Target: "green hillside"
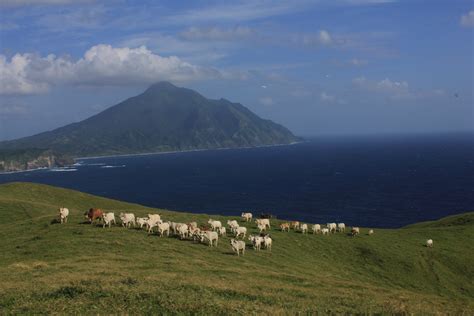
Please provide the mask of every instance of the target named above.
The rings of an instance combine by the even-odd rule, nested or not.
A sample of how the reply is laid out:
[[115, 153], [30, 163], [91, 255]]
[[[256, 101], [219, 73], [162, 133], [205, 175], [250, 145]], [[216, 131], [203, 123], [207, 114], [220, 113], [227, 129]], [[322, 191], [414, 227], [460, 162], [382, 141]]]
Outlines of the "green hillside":
[[177, 87], [167, 82], [160, 82], [149, 87], [144, 93], [128, 99], [98, 114], [80, 122], [67, 125], [55, 130], [16, 140], [0, 142], [0, 151], [33, 148], [47, 148], [72, 157], [141, 153], [203, 149], [248, 147], [291, 143], [300, 140], [286, 128], [269, 120], [262, 119], [239, 103], [233, 103], [224, 99], [214, 100], [206, 98], [193, 90]]
[[[119, 202], [82, 193], [43, 185], [20, 183], [0, 185], [0, 309], [2, 314], [46, 313], [81, 314], [141, 313], [258, 314], [274, 314], [303, 312], [340, 313], [403, 313], [474, 314], [474, 224], [474, 213], [468, 213], [428, 223], [423, 223], [400, 229], [375, 229], [375, 234], [368, 237], [366, 228], [362, 228], [362, 235], [353, 238], [341, 233], [330, 236], [304, 235], [295, 232], [283, 233], [276, 230], [277, 222], [272, 222], [273, 250], [256, 252], [248, 248], [245, 256], [239, 258], [232, 254], [228, 238], [220, 239], [217, 248], [174, 238], [160, 238], [137, 229], [126, 229], [118, 226], [107, 229], [83, 223], [83, 212], [90, 207], [98, 207], [117, 212], [128, 210], [140, 216], [154, 210], [138, 205]], [[159, 210], [165, 219], [205, 223], [209, 216]], [[56, 210], [60, 206], [67, 206], [72, 213], [66, 225], [55, 224]], [[434, 248], [423, 247], [427, 238], [434, 239]], [[252, 232], [256, 231], [254, 223], [246, 225]], [[212, 217], [226, 221], [229, 217]]]

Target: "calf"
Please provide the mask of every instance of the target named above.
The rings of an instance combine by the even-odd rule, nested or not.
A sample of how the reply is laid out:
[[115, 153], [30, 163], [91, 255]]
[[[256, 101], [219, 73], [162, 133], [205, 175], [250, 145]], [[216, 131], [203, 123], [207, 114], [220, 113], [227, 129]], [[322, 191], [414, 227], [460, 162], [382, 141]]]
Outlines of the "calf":
[[218, 229], [218, 232], [220, 236], [226, 236], [226, 228], [224, 227], [220, 227], [222, 228]]
[[267, 228], [266, 225], [262, 224], [258, 224], [257, 226], [261, 234], [264, 230], [265, 232]]
[[245, 252], [245, 242], [243, 241], [232, 239], [231, 238], [230, 244], [231, 242], [232, 249], [236, 252], [239, 257], [240, 255], [241, 252], [243, 256]]
[[133, 224], [134, 228], [135, 226], [135, 215], [132, 213], [120, 213], [120, 215], [119, 216], [122, 222], [122, 226], [125, 227], [129, 228]]
[[270, 250], [271, 252], [272, 244], [272, 238], [268, 235], [264, 237], [264, 242], [265, 248]]
[[298, 221], [295, 221], [291, 222], [291, 227], [295, 230], [299, 229], [300, 226], [300, 222]]
[[247, 213], [249, 212], [245, 213], [243, 212], [241, 215], [242, 218], [247, 222], [251, 221], [253, 217], [252, 213]]
[[260, 236], [254, 236], [250, 235], [248, 239], [252, 242], [253, 248], [257, 251], [259, 251], [261, 248], [262, 243], [264, 242], [264, 238]]
[[343, 223], [338, 223], [337, 226], [338, 231], [341, 232], [345, 232], [345, 224]]
[[245, 238], [247, 232], [247, 228], [245, 227], [238, 227], [235, 231], [235, 238], [239, 238], [237, 237], [242, 236], [242, 238]]
[[103, 215], [103, 227], [104, 229], [106, 225], [108, 225], [110, 229], [112, 222], [116, 225], [115, 216], [113, 212], [108, 212]]
[[279, 225], [281, 226], [280, 227], [281, 231], [285, 231], [289, 232], [290, 228], [290, 224], [288, 223], [283, 223]]
[[208, 223], [210, 224], [213, 231], [215, 231], [217, 229], [222, 227], [222, 223], [220, 221], [216, 221], [211, 219], [209, 219]]
[[312, 226], [313, 234], [316, 234], [321, 232], [321, 225], [317, 224], [315, 224]]
[[146, 225], [149, 219], [150, 218], [144, 217], [137, 217], [136, 219], [136, 223], [138, 224], [140, 228], [143, 228], [144, 225]]
[[308, 225], [306, 224], [302, 224], [301, 223], [300, 228], [302, 234], [306, 234], [308, 230]]
[[[217, 232], [211, 231], [204, 231], [206, 232], [201, 232], [201, 242], [203, 242], [206, 240], [208, 241], [209, 247], [212, 247], [214, 244], [217, 248], [218, 242], [218, 236]], [[215, 244], [214, 242], [215, 240]]]
[[61, 224], [66, 223], [67, 223], [67, 219], [69, 214], [69, 212], [68, 208], [66, 208], [62, 207], [64, 208], [59, 208], [59, 212], [60, 222]]
[[158, 231], [158, 232], [160, 235], [161, 238], [164, 235], [165, 231], [168, 237], [169, 235], [170, 230], [170, 226], [169, 222], [165, 222], [157, 225]]
[[352, 227], [351, 231], [351, 235], [354, 236], [358, 235], [360, 232], [360, 231], [359, 227]]
[[160, 214], [148, 214], [148, 218], [156, 221], [160, 221], [161, 219], [161, 218]]
[[180, 240], [188, 237], [188, 232], [189, 232], [187, 224], [181, 224], [177, 227], [177, 231], [179, 235]]
[[327, 228], [322, 228], [321, 231], [322, 235], [329, 235], [329, 229]]
[[433, 246], [433, 240], [432, 239], [428, 239], [426, 242], [426, 247], [432, 248]]
[[327, 227], [328, 229], [331, 233], [335, 233], [337, 228], [337, 227], [336, 223], [327, 223]]
[[256, 219], [255, 221], [257, 225], [265, 225], [269, 228], [271, 228], [270, 225], [270, 220], [267, 218], [263, 218], [265, 219]]

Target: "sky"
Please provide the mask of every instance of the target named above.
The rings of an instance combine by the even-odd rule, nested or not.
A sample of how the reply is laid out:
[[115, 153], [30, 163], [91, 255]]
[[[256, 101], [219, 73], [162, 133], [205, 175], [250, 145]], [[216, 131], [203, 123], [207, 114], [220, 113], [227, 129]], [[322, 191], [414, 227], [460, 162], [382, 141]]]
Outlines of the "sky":
[[449, 0], [441, 1], [396, 0], [188, 1], [0, 0], [0, 140], [14, 139], [49, 130], [84, 119], [143, 91], [152, 83], [165, 80], [180, 86], [191, 88], [210, 98], [222, 98], [241, 103], [262, 117], [282, 124], [299, 136], [411, 133], [433, 133], [474, 131], [474, 2]]

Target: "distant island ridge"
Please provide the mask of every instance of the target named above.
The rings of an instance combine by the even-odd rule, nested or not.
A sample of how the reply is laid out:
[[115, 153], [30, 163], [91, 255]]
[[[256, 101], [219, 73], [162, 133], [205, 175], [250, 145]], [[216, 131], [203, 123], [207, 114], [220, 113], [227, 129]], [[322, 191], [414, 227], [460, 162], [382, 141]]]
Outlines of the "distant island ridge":
[[146, 91], [139, 95], [128, 99], [78, 123], [73, 123], [54, 130], [15, 140], [0, 142], [0, 172], [17, 171], [41, 168], [60, 167], [74, 163], [74, 158], [174, 152], [211, 149], [238, 148], [291, 144], [303, 140], [294, 135], [285, 127], [269, 120], [262, 119], [241, 104], [222, 99], [216, 100], [209, 99], [190, 89], [178, 87], [168, 82], [160, 82], [150, 86]]

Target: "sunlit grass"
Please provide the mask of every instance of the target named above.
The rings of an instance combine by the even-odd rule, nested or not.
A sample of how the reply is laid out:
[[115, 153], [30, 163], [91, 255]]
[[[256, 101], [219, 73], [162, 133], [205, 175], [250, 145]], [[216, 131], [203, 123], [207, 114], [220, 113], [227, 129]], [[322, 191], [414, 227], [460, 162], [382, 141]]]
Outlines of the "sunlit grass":
[[[137, 229], [126, 229], [116, 225], [110, 229], [84, 223], [83, 212], [91, 206], [118, 212], [127, 210], [143, 216], [152, 210], [142, 206], [105, 199], [69, 190], [34, 184], [15, 183], [0, 186], [0, 310], [4, 313], [239, 313], [336, 312], [371, 313], [461, 313], [472, 314], [474, 310], [474, 245], [474, 213], [468, 213], [429, 223], [423, 223], [400, 229], [375, 229], [374, 236], [368, 236], [366, 227], [362, 229], [362, 235], [353, 238], [341, 233], [329, 236], [280, 232], [276, 230], [277, 222], [272, 223], [273, 250], [256, 252], [249, 248], [245, 256], [239, 258], [232, 253], [228, 238], [221, 238], [217, 248], [174, 238], [160, 238]], [[178, 221], [206, 223], [209, 216], [159, 210], [163, 218]], [[71, 214], [66, 225], [55, 224], [56, 209], [61, 206], [69, 207]], [[434, 249], [426, 248], [423, 243], [429, 238], [434, 239]], [[255, 224], [241, 222], [253, 233], [257, 232]], [[225, 222], [229, 217], [211, 216]]]

